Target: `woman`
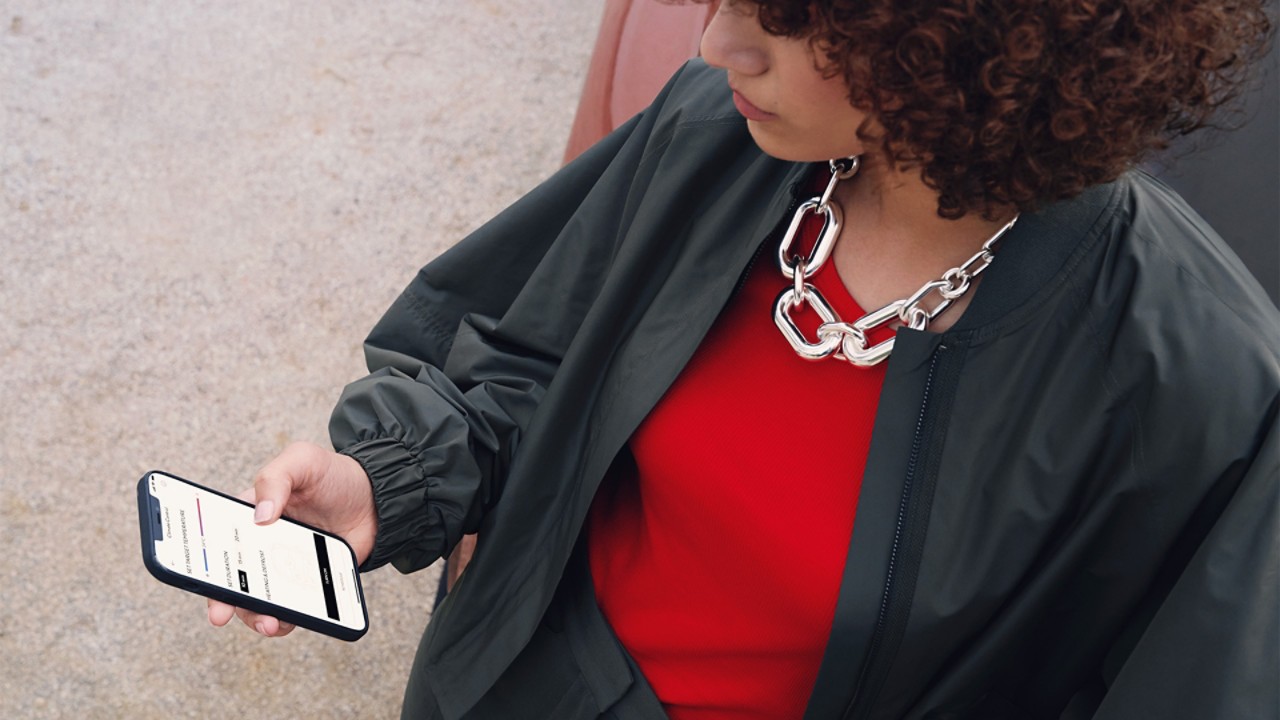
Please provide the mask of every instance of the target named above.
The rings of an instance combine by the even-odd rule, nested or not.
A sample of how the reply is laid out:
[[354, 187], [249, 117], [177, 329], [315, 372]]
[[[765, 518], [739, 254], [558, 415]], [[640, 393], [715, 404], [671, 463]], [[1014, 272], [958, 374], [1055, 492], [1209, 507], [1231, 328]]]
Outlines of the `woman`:
[[[293, 445], [254, 479], [260, 521], [288, 514], [344, 534], [368, 570], [389, 562], [405, 572], [427, 566], [468, 532], [481, 532], [475, 559], [426, 632], [407, 689], [404, 717], [711, 717], [996, 718], [1273, 717], [1276, 707], [1276, 413], [1280, 391], [1277, 311], [1220, 241], [1165, 187], [1129, 167], [1169, 135], [1204, 125], [1270, 30], [1259, 3], [1034, 2], [990, 4], [728, 2], [706, 30], [702, 56], [675, 76], [653, 106], [424, 269], [366, 340], [371, 375], [347, 387], [330, 424], [336, 452]], [[268, 637], [289, 632], [274, 619], [240, 612], [242, 619]], [[212, 603], [210, 621], [225, 625], [233, 608]]]

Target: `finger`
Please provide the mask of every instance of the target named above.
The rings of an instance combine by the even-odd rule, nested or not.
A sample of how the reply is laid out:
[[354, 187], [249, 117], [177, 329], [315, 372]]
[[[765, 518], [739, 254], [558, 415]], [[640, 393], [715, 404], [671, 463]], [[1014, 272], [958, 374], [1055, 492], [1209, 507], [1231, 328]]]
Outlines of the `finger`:
[[292, 445], [271, 461], [258, 472], [254, 480], [254, 492], [255, 506], [254, 523], [261, 525], [270, 524], [279, 518], [292, 492], [294, 484], [294, 468], [298, 467], [296, 446]]
[[212, 599], [208, 599], [208, 615], [210, 623], [216, 627], [224, 627], [235, 615], [235, 607]]
[[292, 632], [295, 627], [292, 623], [283, 622], [272, 616], [256, 613], [242, 609], [236, 609], [235, 614], [248, 626], [260, 634], [267, 637], [281, 637]]

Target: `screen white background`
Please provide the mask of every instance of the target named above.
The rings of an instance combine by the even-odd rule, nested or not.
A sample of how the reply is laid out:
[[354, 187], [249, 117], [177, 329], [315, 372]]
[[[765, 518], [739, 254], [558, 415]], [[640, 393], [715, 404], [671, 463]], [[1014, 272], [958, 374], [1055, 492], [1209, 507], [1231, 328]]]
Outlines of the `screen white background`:
[[[253, 508], [169, 476], [152, 472], [149, 481], [151, 494], [159, 501], [163, 539], [155, 543], [155, 555], [160, 564], [177, 573], [353, 629], [364, 629], [365, 621], [354, 581], [352, 557], [346, 545], [324, 535], [339, 618], [330, 618], [327, 613], [313, 531], [282, 519], [266, 527], [253, 524]], [[247, 592], [242, 589], [240, 572], [247, 585]]]

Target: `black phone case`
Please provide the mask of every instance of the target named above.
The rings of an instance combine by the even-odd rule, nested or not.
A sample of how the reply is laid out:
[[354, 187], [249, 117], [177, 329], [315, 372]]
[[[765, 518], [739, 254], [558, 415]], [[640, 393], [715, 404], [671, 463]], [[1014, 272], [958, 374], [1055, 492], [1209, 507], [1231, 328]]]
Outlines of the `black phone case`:
[[[333, 623], [215, 585], [199, 581], [166, 569], [154, 556], [154, 535], [152, 530], [150, 494], [148, 480], [154, 472], [189, 484], [246, 506], [253, 507], [248, 502], [188, 480], [167, 471], [153, 470], [142, 474], [137, 487], [143, 562], [150, 573], [162, 583], [199, 595], [274, 617], [297, 626], [346, 641], [356, 641], [367, 632], [370, 623], [358, 571], [354, 578], [364, 622], [362, 628], [357, 630]], [[288, 521], [322, 535], [338, 539], [351, 555], [353, 566], [358, 567], [353, 551], [345, 540], [329, 532], [289, 518], [282, 518], [276, 522]]]

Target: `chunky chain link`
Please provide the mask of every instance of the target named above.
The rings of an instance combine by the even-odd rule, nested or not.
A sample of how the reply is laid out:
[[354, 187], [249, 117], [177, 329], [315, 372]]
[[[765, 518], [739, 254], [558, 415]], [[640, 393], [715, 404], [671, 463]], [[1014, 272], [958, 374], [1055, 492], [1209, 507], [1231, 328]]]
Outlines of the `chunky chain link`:
[[[776, 299], [773, 312], [775, 323], [797, 354], [806, 359], [819, 360], [833, 356], [859, 367], [871, 367], [891, 355], [894, 343], [892, 337], [870, 346], [867, 338], [873, 330], [898, 322], [921, 331], [969, 290], [974, 279], [984, 271], [994, 259], [994, 245], [1017, 222], [1017, 215], [983, 243], [981, 250], [960, 266], [948, 270], [938, 279], [926, 283], [908, 298], [894, 301], [851, 322], [844, 322], [816, 288], [806, 281], [819, 271], [830, 257], [843, 224], [843, 210], [831, 199], [838, 183], [853, 176], [859, 169], [859, 156], [830, 160], [831, 177], [822, 195], [805, 200], [796, 210], [778, 249], [778, 258], [782, 274], [791, 284]], [[822, 215], [823, 224], [813, 248], [804, 256], [790, 252], [804, 220], [808, 214]], [[806, 339], [791, 314], [807, 305], [812, 308], [822, 321], [816, 332], [816, 342]], [[925, 300], [936, 293], [939, 299], [932, 307], [925, 306]]]

